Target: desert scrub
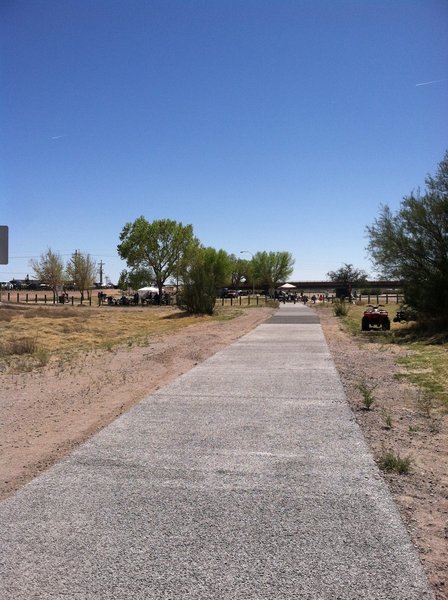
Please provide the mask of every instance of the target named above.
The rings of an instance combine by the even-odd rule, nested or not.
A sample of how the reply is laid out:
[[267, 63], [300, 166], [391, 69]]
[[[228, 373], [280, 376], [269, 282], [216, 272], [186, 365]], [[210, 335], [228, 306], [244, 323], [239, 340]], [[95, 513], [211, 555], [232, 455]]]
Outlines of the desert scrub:
[[377, 458], [377, 463], [380, 469], [387, 472], [394, 472], [400, 474], [408, 474], [410, 471], [412, 460], [411, 456], [401, 457], [398, 452], [394, 452], [391, 448], [387, 450], [383, 450], [381, 455]]
[[379, 385], [377, 384], [370, 386], [364, 381], [362, 381], [356, 386], [361, 393], [362, 397], [363, 406], [365, 410], [370, 410], [372, 406], [375, 401], [375, 398], [373, 394], [374, 389]]
[[5, 357], [17, 355], [19, 356], [24, 355], [34, 354], [38, 348], [37, 342], [37, 338], [33, 337], [22, 337], [20, 338], [13, 338], [5, 342], [2, 342], [0, 346], [0, 356]]
[[383, 411], [384, 424], [384, 428], [388, 430], [392, 429], [393, 423], [392, 419], [392, 415], [386, 411]]
[[333, 312], [336, 317], [346, 317], [349, 313], [350, 304], [348, 303], [343, 300], [336, 300], [333, 304]]
[[50, 353], [46, 349], [39, 345], [37, 337], [24, 337], [20, 338], [12, 338], [6, 341], [0, 342], [0, 356], [4, 367], [13, 372], [27, 372], [37, 368], [43, 367], [47, 365], [50, 359]]

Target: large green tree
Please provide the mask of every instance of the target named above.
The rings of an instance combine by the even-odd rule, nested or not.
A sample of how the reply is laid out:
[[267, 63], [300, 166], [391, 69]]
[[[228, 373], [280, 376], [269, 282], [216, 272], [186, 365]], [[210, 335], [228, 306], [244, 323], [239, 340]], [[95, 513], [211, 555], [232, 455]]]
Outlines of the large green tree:
[[425, 181], [426, 189], [422, 195], [419, 191], [404, 197], [399, 210], [394, 214], [387, 205], [382, 206], [380, 215], [372, 226], [366, 227], [369, 240], [368, 249], [377, 268], [384, 276], [402, 280], [406, 302], [421, 314], [448, 322], [448, 151], [439, 165], [435, 176], [428, 175]]
[[38, 279], [49, 286], [53, 292], [53, 300], [56, 300], [58, 287], [61, 287], [64, 281], [64, 266], [61, 256], [48, 247], [46, 253], [42, 254], [39, 259], [33, 259], [30, 261], [30, 265]]
[[281, 283], [286, 281], [292, 273], [295, 261], [290, 253], [285, 251], [275, 252], [270, 252], [265, 251], [257, 252], [253, 257], [251, 263], [255, 280], [259, 285], [272, 291]]
[[198, 240], [194, 237], [192, 225], [184, 225], [173, 220], [165, 219], [148, 222], [142, 215], [133, 222], [127, 223], [123, 228], [119, 238], [121, 242], [118, 246], [118, 252], [121, 258], [126, 260], [128, 266], [133, 270], [149, 270], [154, 281], [159, 290], [159, 297], [162, 298], [162, 289], [166, 281], [170, 278], [178, 278], [183, 269], [188, 256], [198, 244]]

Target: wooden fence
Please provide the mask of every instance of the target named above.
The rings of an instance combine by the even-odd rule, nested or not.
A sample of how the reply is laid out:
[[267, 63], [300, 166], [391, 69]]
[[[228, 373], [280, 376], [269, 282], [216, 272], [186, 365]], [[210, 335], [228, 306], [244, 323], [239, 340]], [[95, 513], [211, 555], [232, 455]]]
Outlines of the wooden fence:
[[[52, 294], [47, 294], [27, 292], [3, 291], [0, 296], [0, 300], [22, 304], [69, 305], [73, 306], [84, 305], [88, 306], [107, 305], [107, 301], [101, 300], [93, 292], [88, 292], [86, 298], [82, 299], [80, 295], [76, 295], [66, 296], [64, 303], [60, 302], [58, 298], [54, 299]], [[216, 301], [223, 306], [227, 305], [234, 306], [266, 305], [273, 300], [270, 296], [258, 295], [246, 295], [233, 298], [221, 298]], [[404, 300], [403, 295], [399, 294], [387, 294], [369, 295], [360, 295], [354, 300], [356, 303], [375, 304], [402, 304]], [[335, 296], [324, 297], [324, 302], [334, 303], [336, 300]], [[308, 303], [313, 305], [312, 296], [308, 296]], [[316, 295], [316, 302], [321, 302], [318, 295]], [[296, 298], [296, 302], [301, 302], [300, 298]]]

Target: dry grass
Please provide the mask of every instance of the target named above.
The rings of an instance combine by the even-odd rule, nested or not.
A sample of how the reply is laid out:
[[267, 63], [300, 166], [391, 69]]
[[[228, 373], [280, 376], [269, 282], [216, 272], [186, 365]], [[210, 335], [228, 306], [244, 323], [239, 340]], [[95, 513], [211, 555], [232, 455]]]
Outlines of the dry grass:
[[341, 318], [341, 327], [363, 341], [381, 345], [386, 348], [391, 344], [398, 344], [408, 349], [407, 357], [400, 358], [399, 363], [404, 367], [405, 372], [400, 373], [399, 377], [406, 378], [413, 383], [417, 384], [424, 392], [428, 396], [444, 406], [445, 411], [448, 410], [448, 332], [438, 327], [435, 331], [428, 326], [420, 327], [415, 323], [396, 323], [392, 320], [399, 305], [393, 304], [386, 305], [391, 321], [391, 327], [390, 331], [374, 330], [367, 332], [361, 332], [361, 318], [366, 306], [365, 304], [351, 305], [349, 314]]
[[29, 339], [33, 340], [33, 350], [29, 354], [38, 351], [47, 355], [67, 356], [76, 352], [100, 349], [109, 349], [119, 345], [146, 344], [152, 337], [180, 330], [190, 325], [211, 320], [231, 318], [242, 312], [238, 307], [219, 307], [215, 316], [195, 316], [187, 315], [175, 307], [121, 307], [111, 306], [95, 307], [81, 306], [77, 307], [41, 306], [35, 307], [23, 305], [2, 304], [0, 308], [0, 335], [4, 352], [0, 352], [0, 360], [24, 353], [14, 350], [23, 348]]

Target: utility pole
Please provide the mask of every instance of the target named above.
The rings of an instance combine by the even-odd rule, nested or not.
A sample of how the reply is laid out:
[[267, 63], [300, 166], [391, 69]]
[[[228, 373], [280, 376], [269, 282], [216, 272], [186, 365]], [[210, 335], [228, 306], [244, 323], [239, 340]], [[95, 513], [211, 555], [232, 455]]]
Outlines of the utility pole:
[[100, 284], [101, 289], [103, 285], [103, 266], [105, 266], [105, 262], [104, 264], [102, 260], [100, 260], [99, 266], [99, 270], [100, 280], [99, 282]]

